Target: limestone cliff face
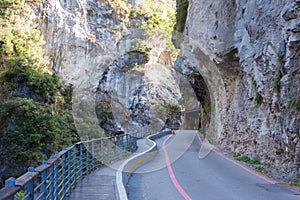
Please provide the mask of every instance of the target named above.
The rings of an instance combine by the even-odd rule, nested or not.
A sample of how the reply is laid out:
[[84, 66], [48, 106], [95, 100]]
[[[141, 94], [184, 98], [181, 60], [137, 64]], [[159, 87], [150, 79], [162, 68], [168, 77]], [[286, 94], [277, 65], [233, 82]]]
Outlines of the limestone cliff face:
[[[166, 116], [159, 114], [156, 108], [161, 107], [164, 103], [172, 101], [176, 104], [181, 97], [176, 71], [173, 69], [171, 55], [167, 52], [163, 37], [158, 39], [156, 35], [148, 35], [138, 27], [138, 18], [132, 19], [130, 15], [131, 11], [125, 1], [71, 0], [46, 0], [43, 5], [43, 22], [41, 26], [46, 42], [47, 55], [52, 63], [52, 69], [59, 72], [64, 82], [74, 85], [75, 94], [73, 101], [74, 118], [79, 132], [94, 132], [97, 128], [96, 115], [103, 117], [99, 121], [109, 132], [120, 128], [133, 135], [142, 136], [158, 131], [164, 127]], [[152, 49], [147, 48], [147, 44], [151, 44]], [[102, 110], [95, 112], [95, 107]]]
[[273, 175], [288, 178], [295, 177], [299, 172], [299, 159], [296, 155], [296, 144], [300, 145], [299, 132], [300, 116], [299, 112], [300, 106], [299, 90], [300, 86], [300, 1], [286, 0], [279, 1], [263, 0], [248, 1], [244, 0], [227, 1], [219, 0], [214, 1], [200, 0], [189, 0], [188, 13], [180, 55], [176, 62], [176, 69], [187, 75], [194, 84], [194, 88], [200, 92], [207, 91], [206, 100], [210, 101], [210, 109], [205, 108], [205, 100], [202, 99], [202, 129], [217, 142], [218, 146], [236, 153], [240, 153], [259, 158], [265, 167], [272, 170]]

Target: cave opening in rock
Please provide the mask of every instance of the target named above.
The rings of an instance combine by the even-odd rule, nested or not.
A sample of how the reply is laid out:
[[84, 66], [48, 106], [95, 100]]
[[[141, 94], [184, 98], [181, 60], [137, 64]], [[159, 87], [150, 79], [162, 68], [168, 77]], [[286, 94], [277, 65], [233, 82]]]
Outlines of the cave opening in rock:
[[200, 103], [200, 115], [199, 126], [198, 128], [202, 130], [207, 130], [208, 127], [211, 119], [212, 105], [209, 90], [207, 85], [202, 75], [198, 74], [196, 75], [194, 75], [192, 79], [190, 81], [193, 89], [196, 95], [197, 99]]

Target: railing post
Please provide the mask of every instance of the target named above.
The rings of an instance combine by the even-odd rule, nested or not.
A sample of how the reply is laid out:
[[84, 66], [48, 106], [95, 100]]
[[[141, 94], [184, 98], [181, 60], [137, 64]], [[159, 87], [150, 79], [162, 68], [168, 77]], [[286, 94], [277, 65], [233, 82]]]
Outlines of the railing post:
[[72, 178], [71, 169], [71, 151], [69, 148], [68, 153], [68, 177], [67, 175], [68, 179], [68, 183], [67, 194], [70, 195], [71, 187], [71, 176]]
[[[59, 160], [55, 161], [54, 166], [54, 180], [55, 186], [54, 195], [54, 199], [57, 199], [58, 197], [58, 191], [59, 193], [58, 188], [59, 183], [58, 178], [59, 174], [58, 173], [59, 169], [58, 168], [58, 161]], [[58, 152], [55, 152], [56, 155], [58, 155]]]
[[[26, 194], [29, 194], [27, 198], [25, 199], [28, 200], [33, 200], [34, 198], [34, 190], [33, 179], [29, 181], [26, 185]], [[34, 167], [29, 167], [28, 170], [28, 172], [35, 172], [35, 171]]]
[[135, 150], [137, 150], [138, 146], [137, 148], [137, 137], [134, 137]]
[[117, 140], [118, 140], [118, 144], [121, 150], [122, 148], [123, 150], [122, 136], [120, 135], [116, 136], [118, 137]]
[[83, 154], [82, 141], [80, 144], [80, 183], [82, 181], [83, 171]]
[[134, 137], [130, 135], [130, 152], [133, 152], [134, 146]]
[[74, 182], [72, 186], [74, 186], [74, 189], [76, 187], [76, 183], [77, 175], [76, 177], [77, 171], [77, 165], [76, 158], [77, 160], [76, 151], [76, 147], [77, 149], [76, 145], [74, 145], [73, 154], [73, 170], [74, 176], [73, 174], [74, 181], [73, 179]]
[[122, 144], [122, 145], [124, 153], [124, 157], [126, 157], [127, 153], [126, 146], [126, 140], [125, 142], [126, 138], [125, 137], [124, 139], [125, 135], [121, 135], [122, 140], [121, 138]]
[[105, 152], [106, 154], [106, 162], [109, 163], [110, 163], [112, 156], [114, 152], [111, 150], [113, 149], [112, 146], [112, 142], [109, 141], [110, 139], [111, 141], [111, 137], [107, 140], [110, 142], [106, 142], [104, 150], [107, 152]]
[[94, 141], [94, 139], [92, 139], [92, 171], [96, 170], [95, 169], [95, 149], [94, 144], [95, 146]]
[[126, 145], [127, 149], [125, 150], [129, 151], [129, 145], [128, 134], [125, 135], [126, 139]]
[[117, 148], [117, 136], [114, 136], [113, 140], [115, 143], [116, 144], [112, 146], [115, 148], [114, 155], [115, 153], [115, 158], [118, 159]]
[[[41, 183], [40, 191], [42, 195], [41, 196], [41, 200], [46, 200], [47, 192], [46, 194], [47, 190], [47, 182], [46, 184], [47, 178], [47, 173], [45, 170], [44, 173], [43, 171], [41, 175], [42, 181], [42, 185]], [[45, 165], [47, 164], [47, 161], [44, 160], [42, 164]]]
[[129, 139], [129, 152], [132, 152], [132, 141], [133, 137], [130, 135], [128, 135]]
[[[64, 153], [62, 156], [62, 181], [61, 179], [62, 183], [62, 195], [61, 193], [62, 198], [64, 198], [66, 191], [66, 156]], [[61, 150], [65, 151], [66, 149], [64, 148]]]
[[131, 148], [132, 146], [131, 151], [132, 152], [134, 152], [136, 150], [137, 146], [137, 138], [135, 136], [131, 136], [132, 140], [131, 138], [132, 143]]
[[86, 175], [90, 174], [89, 173], [89, 142], [87, 142], [86, 145]]
[[5, 187], [11, 187], [15, 186], [15, 180], [17, 180], [13, 177], [9, 177], [11, 178], [6, 179], [5, 183]]
[[100, 143], [101, 155], [101, 164], [104, 165], [104, 148], [103, 145], [104, 147], [103, 140], [102, 138]]
[[131, 152], [132, 146], [132, 136], [130, 135], [128, 135], [129, 145], [129, 152]]
[[[13, 177], [11, 177], [5, 180], [5, 187], [14, 187], [15, 185], [15, 181], [17, 180]], [[10, 197], [12, 198], [6, 199], [9, 200], [14, 200], [14, 197]]]
[[121, 149], [119, 142], [120, 144], [119, 138], [118, 134], [116, 137], [115, 135], [116, 147], [118, 155], [118, 159], [121, 159], [122, 157], [122, 147]]
[[[54, 174], [53, 170], [54, 166], [53, 165], [50, 167], [49, 182], [50, 180], [49, 185], [49, 199], [52, 200], [53, 198], [53, 172]], [[54, 157], [52, 156], [51, 156], [50, 159]]]

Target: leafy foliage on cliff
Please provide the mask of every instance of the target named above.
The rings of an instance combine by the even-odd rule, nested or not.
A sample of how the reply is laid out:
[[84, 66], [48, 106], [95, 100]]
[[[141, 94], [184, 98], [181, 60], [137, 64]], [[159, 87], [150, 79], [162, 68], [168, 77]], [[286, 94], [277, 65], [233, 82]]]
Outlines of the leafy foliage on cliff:
[[0, 176], [2, 180], [10, 176], [17, 176], [24, 172], [30, 166], [36, 166], [40, 163], [55, 151], [59, 150], [64, 146], [72, 144], [76, 139], [76, 132], [71, 113], [71, 95], [72, 91], [71, 87], [65, 86], [61, 83], [57, 74], [51, 72], [47, 64], [42, 46], [43, 44], [43, 39], [39, 30], [35, 29], [26, 17], [27, 4], [25, 1], [11, 0], [5, 0], [1, 2], [1, 10], [0, 55], [0, 157]]
[[181, 33], [184, 31], [185, 24], [187, 16], [188, 7], [189, 3], [188, 0], [176, 0], [176, 10], [177, 8], [176, 15], [176, 23], [174, 27], [174, 30]]
[[184, 30], [185, 25], [188, 12], [188, 8], [189, 4], [188, 0], [176, 0], [176, 22], [174, 26], [174, 30], [172, 34], [172, 41], [174, 45], [176, 48], [180, 48], [180, 45], [182, 41], [182, 34]]
[[136, 6], [131, 9], [131, 17], [136, 18], [134, 17], [142, 18], [140, 28], [144, 30], [150, 37], [155, 37], [163, 42], [163, 38], [165, 41], [167, 50], [174, 53], [175, 49], [171, 41], [173, 28], [175, 23], [175, 7], [173, 7], [173, 2], [175, 6], [175, 2], [171, 1], [167, 3], [163, 1], [159, 1], [145, 0], [144, 4]]
[[134, 3], [130, 4], [123, 0], [114, 1], [116, 0], [111, 0], [107, 3], [110, 3], [115, 12], [122, 16], [120, 23], [129, 28], [133, 28], [138, 29], [144, 33], [139, 36], [137, 33], [137, 40], [143, 41], [146, 46], [150, 49], [153, 49], [156, 44], [152, 41], [157, 41], [160, 46], [165, 45], [166, 50], [174, 54], [177, 52], [173, 45], [171, 40], [173, 28], [175, 23], [175, 0], [168, 1], [148, 0], [141, 1]]

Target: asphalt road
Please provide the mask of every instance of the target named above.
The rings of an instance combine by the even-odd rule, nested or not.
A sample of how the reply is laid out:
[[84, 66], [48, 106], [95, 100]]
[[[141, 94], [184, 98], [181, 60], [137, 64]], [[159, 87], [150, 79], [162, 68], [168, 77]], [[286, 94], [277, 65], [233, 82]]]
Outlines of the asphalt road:
[[300, 193], [297, 189], [290, 187], [284, 186], [248, 168], [243, 164], [238, 162], [214, 149], [211, 151], [208, 145], [202, 145], [201, 153], [199, 153], [201, 147], [200, 136], [196, 134], [196, 131], [180, 131], [173, 135], [164, 137], [156, 140], [159, 150], [155, 158], [149, 163], [139, 169], [131, 177], [127, 186], [128, 198], [132, 200], [179, 200], [183, 199], [206, 200], [290, 200], [295, 199], [300, 200], [300, 196], [296, 195]]

